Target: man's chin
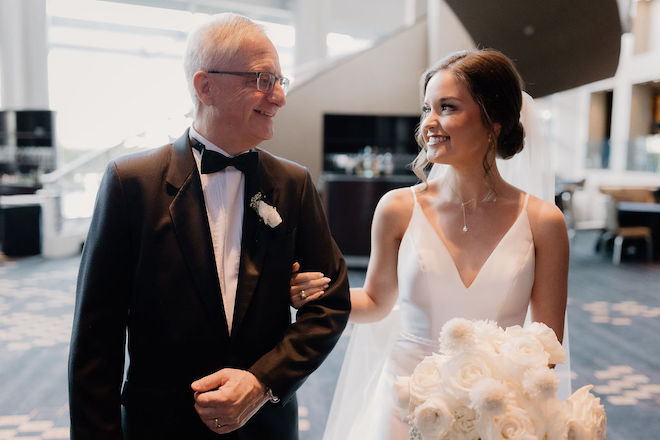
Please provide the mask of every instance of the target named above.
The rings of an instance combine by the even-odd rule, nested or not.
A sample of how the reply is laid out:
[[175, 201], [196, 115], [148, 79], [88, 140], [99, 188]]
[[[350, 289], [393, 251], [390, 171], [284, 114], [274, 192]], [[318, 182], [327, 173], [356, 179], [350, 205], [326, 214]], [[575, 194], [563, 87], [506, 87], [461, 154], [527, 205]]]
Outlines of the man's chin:
[[270, 129], [272, 130], [264, 131], [263, 131], [259, 133], [255, 136], [259, 143], [272, 139], [274, 134], [274, 130]]

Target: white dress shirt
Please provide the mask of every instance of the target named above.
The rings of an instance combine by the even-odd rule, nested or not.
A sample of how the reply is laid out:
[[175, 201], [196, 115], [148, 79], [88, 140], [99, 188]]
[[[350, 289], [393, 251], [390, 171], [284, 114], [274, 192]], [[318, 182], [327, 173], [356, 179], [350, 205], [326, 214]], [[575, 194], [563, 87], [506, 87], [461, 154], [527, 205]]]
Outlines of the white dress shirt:
[[[245, 177], [243, 173], [231, 165], [218, 173], [201, 174], [201, 153], [193, 148], [193, 153], [200, 175], [206, 210], [212, 241], [215, 260], [229, 333], [231, 334], [236, 295], [241, 254], [242, 224], [244, 212], [244, 195]], [[226, 152], [206, 139], [191, 126], [190, 135], [205, 146], [205, 148], [229, 156]]]

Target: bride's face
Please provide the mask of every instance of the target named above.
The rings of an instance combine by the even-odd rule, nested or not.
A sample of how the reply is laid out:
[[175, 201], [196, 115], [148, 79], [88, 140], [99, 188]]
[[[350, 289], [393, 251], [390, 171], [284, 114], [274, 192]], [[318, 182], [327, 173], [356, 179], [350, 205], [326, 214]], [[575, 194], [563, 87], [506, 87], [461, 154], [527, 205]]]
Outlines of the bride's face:
[[488, 149], [488, 143], [489, 131], [483, 123], [479, 107], [472, 97], [466, 86], [449, 70], [441, 70], [434, 75], [428, 83], [425, 95], [423, 110], [423, 119], [421, 125], [423, 137], [427, 148], [427, 157], [430, 162], [447, 164], [455, 166], [481, 166], [482, 160]]

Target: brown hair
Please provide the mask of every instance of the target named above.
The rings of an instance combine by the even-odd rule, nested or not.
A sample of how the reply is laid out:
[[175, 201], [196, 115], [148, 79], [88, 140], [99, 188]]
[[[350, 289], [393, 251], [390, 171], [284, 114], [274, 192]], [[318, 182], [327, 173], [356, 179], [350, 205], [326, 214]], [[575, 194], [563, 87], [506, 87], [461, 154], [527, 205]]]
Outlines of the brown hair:
[[[524, 135], [523, 127], [519, 120], [522, 103], [522, 80], [512, 61], [499, 51], [491, 49], [481, 49], [455, 52], [442, 59], [422, 75], [420, 87], [423, 100], [429, 82], [436, 73], [443, 70], [450, 70], [457, 79], [465, 84], [474, 100], [480, 107], [482, 121], [491, 133], [489, 149], [483, 160], [486, 176], [490, 169], [488, 157], [493, 148], [497, 156], [507, 160], [522, 150]], [[421, 151], [412, 164], [413, 172], [423, 181], [427, 181], [423, 171], [428, 164], [422, 130], [423, 114], [415, 136]], [[495, 133], [494, 126], [495, 122], [501, 125], [499, 136]]]

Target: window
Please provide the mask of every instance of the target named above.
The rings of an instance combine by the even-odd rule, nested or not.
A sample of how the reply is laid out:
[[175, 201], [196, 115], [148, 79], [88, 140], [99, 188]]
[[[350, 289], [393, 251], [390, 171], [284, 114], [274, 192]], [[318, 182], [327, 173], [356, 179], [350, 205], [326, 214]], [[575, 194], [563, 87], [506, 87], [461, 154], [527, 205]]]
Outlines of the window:
[[[50, 50], [48, 60], [50, 106], [56, 113], [56, 133], [61, 154], [60, 165], [85, 151], [110, 147], [147, 130], [163, 135], [145, 147], [155, 147], [168, 141], [168, 136], [178, 137], [189, 123], [185, 115], [190, 113], [192, 106], [183, 72], [182, 60], [188, 30], [205, 15], [176, 10], [133, 5], [120, 3], [83, 0], [48, 0], [47, 5]], [[278, 49], [283, 71], [287, 72], [292, 66], [295, 34], [292, 26], [261, 22]]]

